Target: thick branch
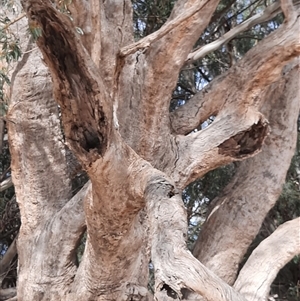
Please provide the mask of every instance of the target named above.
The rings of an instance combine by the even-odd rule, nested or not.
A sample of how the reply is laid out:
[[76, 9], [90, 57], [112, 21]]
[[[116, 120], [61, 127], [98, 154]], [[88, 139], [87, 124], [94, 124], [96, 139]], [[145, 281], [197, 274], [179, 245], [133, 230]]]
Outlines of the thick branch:
[[120, 50], [120, 56], [127, 56], [141, 49], [148, 49], [152, 43], [160, 39], [166, 35], [172, 30], [176, 31], [178, 26], [182, 26], [183, 23], [187, 23], [186, 21], [192, 17], [200, 11], [209, 1], [205, 0], [206, 1], [200, 1], [196, 2], [188, 9], [182, 11], [182, 13], [175, 18], [169, 21], [165, 24], [160, 29], [144, 38], [137, 42], [131, 45], [125, 47]]
[[300, 241], [299, 236], [300, 218], [295, 219], [287, 222], [277, 228], [270, 236], [260, 243], [258, 247], [253, 252], [240, 272], [238, 277], [234, 285], [235, 289], [244, 295], [248, 301], [256, 301], [267, 300], [271, 284], [275, 278], [280, 269], [286, 265], [292, 258], [300, 253]]
[[[59, 252], [60, 258], [59, 262], [63, 263], [62, 267], [58, 267], [57, 270], [63, 270], [67, 262], [72, 262], [76, 263], [76, 249], [86, 228], [85, 217], [83, 207], [83, 202], [91, 199], [91, 183], [87, 182], [82, 188], [72, 199], [68, 201], [62, 209], [54, 215], [49, 227], [50, 231], [45, 231], [44, 236], [46, 237], [45, 242], [52, 248], [53, 252], [51, 253], [54, 257], [53, 262], [57, 261], [56, 257]], [[65, 243], [57, 244], [58, 239]], [[56, 247], [59, 250], [55, 251]]]
[[112, 122], [112, 109], [107, 92], [97, 70], [95, 65], [82, 45], [76, 34], [69, 18], [60, 13], [54, 9], [51, 1], [44, 1], [33, 0], [29, 1], [23, 1], [30, 22], [35, 24], [42, 32], [37, 42], [52, 75], [55, 99], [60, 104], [64, 128], [67, 141], [73, 151], [84, 166], [96, 160], [99, 155], [103, 155], [108, 145], [111, 122]]
[[295, 21], [297, 18], [297, 12], [293, 3], [293, 0], [280, 0], [282, 10], [284, 14], [286, 22], [290, 25], [292, 25]]
[[104, 299], [109, 298], [116, 300], [127, 300], [124, 295], [128, 295], [135, 299], [137, 295], [148, 295], [145, 289], [147, 282], [149, 255], [147, 248], [148, 243], [147, 228], [147, 221], [142, 217], [146, 215], [143, 209], [145, 205], [144, 196], [144, 190], [149, 174], [152, 169], [151, 165], [143, 160], [123, 142], [120, 136], [117, 134], [103, 158], [93, 163], [87, 171], [92, 181], [92, 197], [87, 199], [84, 204], [87, 228], [87, 237], [86, 248], [72, 287], [71, 296], [79, 300], [94, 300], [92, 296], [99, 295]]
[[[261, 153], [254, 157], [239, 163], [236, 173], [230, 184], [224, 190], [221, 196], [213, 201], [212, 210], [201, 230], [194, 251], [194, 255], [209, 268], [215, 272], [228, 283], [234, 283], [238, 266], [250, 244], [257, 234], [264, 219], [269, 210], [273, 207], [281, 191], [291, 159], [294, 154], [297, 137], [296, 125], [299, 112], [299, 89], [298, 85], [299, 71], [299, 66], [293, 66], [286, 69], [284, 78], [268, 87], [262, 96], [265, 100], [262, 110], [269, 120], [272, 131], [266, 140]], [[221, 239], [218, 233], [223, 233]]]
[[157, 173], [148, 184], [146, 191], [146, 197], [150, 222], [150, 233], [152, 238], [151, 251], [155, 274], [155, 297], [159, 300], [165, 300], [166, 295], [181, 299], [183, 288], [193, 291], [201, 295], [210, 301], [240, 301], [245, 300], [243, 297], [210, 271], [203, 265], [193, 257], [191, 253], [187, 250], [185, 239], [187, 234], [186, 213], [180, 195], [175, 189], [173, 185], [161, 174]]
[[[120, 89], [119, 93], [120, 97], [119, 108], [120, 132], [132, 148], [140, 155], [155, 166], [164, 165], [164, 162], [157, 162], [163, 159], [166, 152], [173, 147], [170, 136], [169, 115], [169, 107], [170, 97], [177, 82], [179, 72], [188, 54], [204, 29], [208, 25], [210, 18], [214, 11], [219, 1], [215, 0], [211, 1], [203, 0], [199, 1], [193, 0], [189, 0], [184, 3], [184, 9], [179, 8], [180, 5], [175, 5], [173, 12], [176, 12], [176, 17], [170, 19], [160, 30], [141, 41], [148, 48], [145, 52], [139, 51], [125, 59], [123, 58], [126, 62], [120, 75]], [[135, 89], [131, 83], [138, 84], [139, 89]], [[129, 51], [135, 51], [134, 45]], [[156, 162], [153, 162], [153, 158], [156, 158]], [[128, 128], [134, 129], [130, 132]], [[176, 23], [178, 20], [182, 23]], [[171, 27], [175, 24], [177, 27]]]
[[259, 152], [268, 133], [268, 123], [264, 116], [258, 112], [248, 108], [236, 110], [233, 107], [223, 112], [221, 117], [216, 119], [208, 128], [184, 137], [181, 136], [177, 137], [178, 153], [178, 159], [176, 163], [176, 168], [172, 174], [177, 186], [183, 189], [188, 184], [211, 170], [234, 161], [242, 160], [248, 157], [252, 157]]
[[[263, 40], [255, 47], [248, 52], [240, 62], [223, 75], [217, 78], [202, 92], [200, 92], [190, 99], [187, 104], [183, 106], [171, 114], [172, 129], [179, 134], [187, 134], [199, 126], [199, 124], [211, 115], [216, 115], [227, 106], [233, 103], [235, 107], [245, 104], [257, 106], [263, 100], [261, 96], [264, 89], [273, 82], [279, 78], [283, 66], [292, 59], [300, 54], [300, 46], [298, 34], [299, 22], [299, 17], [295, 23], [290, 27], [284, 24], [277, 30]], [[230, 91], [226, 88], [230, 86]], [[217, 84], [213, 84], [216, 80]]]

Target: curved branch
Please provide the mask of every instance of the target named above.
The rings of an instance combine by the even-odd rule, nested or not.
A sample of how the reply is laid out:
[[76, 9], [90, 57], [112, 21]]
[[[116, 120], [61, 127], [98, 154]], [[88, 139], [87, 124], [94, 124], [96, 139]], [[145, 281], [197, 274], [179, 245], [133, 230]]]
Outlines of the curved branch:
[[[44, 239], [48, 245], [52, 246], [51, 249], [58, 248], [60, 249], [56, 252], [52, 252], [56, 257], [59, 252], [61, 260], [64, 266], [69, 261], [75, 262], [76, 253], [76, 249], [84, 232], [86, 229], [85, 217], [83, 204], [85, 200], [88, 201], [91, 197], [91, 185], [90, 181], [85, 184], [77, 194], [73, 196], [73, 198], [67, 202], [63, 208], [58, 212], [54, 216], [50, 223], [51, 231], [45, 231], [44, 235], [49, 238]], [[57, 244], [58, 239], [65, 242], [62, 244]]]
[[268, 122], [262, 114], [256, 111], [246, 107], [244, 110], [240, 109], [238, 111], [231, 108], [223, 111], [221, 117], [216, 119], [209, 127], [196, 133], [192, 133], [184, 137], [177, 137], [179, 158], [176, 163], [176, 168], [172, 176], [178, 187], [183, 188], [191, 182], [200, 177], [211, 170], [234, 161], [244, 160], [255, 155], [259, 152], [268, 133]]
[[[202, 122], [211, 115], [216, 115], [230, 105], [234, 105], [235, 108], [246, 103], [248, 105], [258, 107], [263, 100], [261, 96], [264, 89], [279, 78], [281, 70], [287, 63], [300, 54], [300, 46], [298, 34], [298, 30], [300, 23], [299, 18], [290, 26], [284, 24], [278, 29], [263, 40], [255, 47], [248, 52], [241, 61], [224, 74], [216, 78], [212, 83], [189, 100], [187, 104], [170, 114], [173, 131], [178, 134], [187, 134], [199, 126], [200, 122]], [[229, 85], [231, 87], [230, 91], [226, 90]]]
[[262, 241], [256, 249], [252, 253], [240, 272], [238, 277], [234, 285], [234, 288], [245, 296], [248, 301], [254, 301], [267, 300], [271, 284], [275, 278], [280, 269], [286, 265], [292, 258], [300, 253], [300, 241], [299, 237], [300, 217], [287, 222], [278, 227], [269, 237]]
[[[193, 252], [196, 257], [228, 283], [234, 283], [239, 264], [251, 243], [257, 234], [267, 213], [274, 205], [281, 191], [292, 156], [293, 157], [297, 139], [297, 131], [296, 127], [300, 104], [298, 83], [299, 73], [299, 66], [290, 64], [291, 70], [286, 69], [283, 78], [269, 87], [262, 96], [266, 100], [262, 109], [268, 119], [272, 130], [263, 146], [261, 153], [254, 157], [239, 163], [235, 176], [224, 190], [221, 196], [213, 201], [213, 209], [202, 227]], [[222, 238], [217, 233], [223, 233]], [[294, 61], [297, 65], [298, 58]]]

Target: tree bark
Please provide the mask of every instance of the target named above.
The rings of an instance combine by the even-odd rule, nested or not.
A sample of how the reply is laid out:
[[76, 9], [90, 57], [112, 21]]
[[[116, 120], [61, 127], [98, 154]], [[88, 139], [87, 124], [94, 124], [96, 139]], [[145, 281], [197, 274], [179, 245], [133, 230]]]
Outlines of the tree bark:
[[[253, 51], [231, 71], [218, 79], [204, 99], [212, 98], [218, 106], [212, 107], [209, 99], [205, 113], [200, 109], [201, 114], [218, 114], [211, 127], [197, 133], [189, 133], [203, 118], [194, 112], [169, 115], [169, 101], [180, 71], [199, 36], [208, 24], [219, 1], [197, 0], [178, 1], [167, 23], [155, 33], [136, 43], [133, 40], [130, 1], [73, 2], [76, 23], [87, 35], [78, 36], [71, 21], [55, 9], [51, 1], [23, 0], [23, 4], [30, 22], [42, 31], [37, 43], [51, 74], [55, 99], [59, 104], [66, 142], [86, 171], [91, 181], [75, 196], [71, 198], [69, 176], [64, 144], [57, 107], [50, 96], [51, 88], [46, 68], [42, 67], [39, 55], [24, 56], [13, 83], [12, 103], [8, 114], [12, 162], [13, 180], [22, 217], [22, 225], [18, 241], [19, 261], [18, 296], [24, 300], [118, 300], [122, 301], [137, 300], [144, 301], [154, 299], [147, 291], [148, 277], [148, 266], [151, 256], [156, 272], [155, 300], [161, 301], [183, 296], [184, 289], [195, 292], [211, 300], [246, 300], [241, 294], [227, 284], [206, 267], [188, 252], [185, 245], [186, 221], [180, 192], [189, 183], [210, 170], [227, 163], [252, 157], [260, 151], [268, 133], [268, 121], [259, 108], [267, 96], [265, 89], [279, 78], [282, 67], [300, 52], [296, 31], [299, 21], [290, 21]], [[87, 238], [84, 255], [78, 268], [74, 260], [75, 250], [86, 224]], [[238, 216], [237, 209], [244, 209], [236, 202], [226, 202], [227, 216]], [[280, 118], [274, 125], [274, 134], [280, 143], [276, 127], [283, 127], [281, 117], [276, 110], [269, 118]], [[286, 169], [292, 149], [288, 148], [285, 159], [276, 158]], [[265, 107], [278, 105], [288, 113], [288, 102], [274, 103], [269, 101]], [[282, 173], [275, 179], [267, 173], [265, 177], [273, 184], [282, 183]], [[179, 125], [190, 114], [199, 119], [185, 126]], [[210, 215], [208, 222], [218, 220], [222, 207]], [[203, 246], [209, 256], [215, 256], [207, 240]], [[253, 223], [253, 214], [246, 215], [245, 225]], [[247, 235], [246, 243], [257, 227], [257, 223]], [[234, 80], [236, 86], [224, 93]], [[224, 229], [212, 239], [212, 245]], [[218, 229], [218, 223], [212, 223], [213, 229]], [[276, 193], [270, 187], [271, 198]], [[295, 138], [291, 133], [288, 143]], [[80, 16], [83, 7], [88, 9]]]
[[300, 243], [299, 234], [300, 218], [295, 219], [287, 222], [280, 226], [254, 250], [244, 266], [240, 272], [238, 277], [234, 285], [235, 288], [245, 296], [248, 301], [268, 300], [268, 298], [270, 287], [280, 269], [284, 267], [292, 258], [300, 253]]
[[[84, 221], [81, 207], [72, 206], [72, 211], [67, 212], [63, 219], [59, 216], [64, 207], [70, 205], [71, 188], [65, 156], [65, 150], [57, 106], [51, 96], [52, 89], [47, 69], [41, 63], [40, 55], [33, 51], [24, 56], [17, 71], [13, 76], [13, 85], [10, 108], [7, 117], [9, 132], [10, 149], [12, 158], [12, 175], [21, 215], [21, 226], [17, 244], [19, 259], [18, 282], [18, 296], [24, 300], [39, 300], [60, 298], [61, 293], [69, 289], [66, 284], [72, 282], [76, 269], [74, 249], [80, 239], [80, 235], [84, 230], [82, 225], [76, 220], [76, 210], [80, 210], [80, 214]], [[61, 231], [71, 227], [73, 233]]]
[[273, 207], [280, 194], [295, 148], [297, 139], [297, 132], [296, 128], [300, 105], [298, 84], [299, 70], [298, 58], [294, 63], [292, 69], [286, 68], [281, 79], [269, 86], [261, 97], [264, 101], [261, 110], [270, 121], [271, 133], [267, 138], [261, 153], [254, 157], [239, 163], [235, 176], [225, 189], [220, 197], [213, 201], [211, 211], [201, 231], [193, 252], [196, 257], [209, 268], [215, 272], [228, 283], [233, 284], [235, 280], [239, 265], [250, 244], [257, 234], [264, 219], [269, 210]]

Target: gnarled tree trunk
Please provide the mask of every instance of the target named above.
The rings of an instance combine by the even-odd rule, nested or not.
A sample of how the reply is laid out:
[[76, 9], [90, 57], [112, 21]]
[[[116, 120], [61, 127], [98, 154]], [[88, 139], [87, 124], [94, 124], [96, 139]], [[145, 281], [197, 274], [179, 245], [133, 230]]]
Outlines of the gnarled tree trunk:
[[[179, 73], [198, 38], [208, 24], [219, 1], [193, 0], [177, 1], [168, 22], [156, 32], [134, 44], [131, 1], [106, 1], [74, 2], [71, 10], [75, 21], [87, 33], [81, 37], [77, 34], [70, 19], [56, 10], [51, 1], [22, 0], [29, 21], [42, 31], [37, 43], [48, 68], [44, 67], [37, 50], [23, 57], [13, 83], [12, 101], [8, 115], [13, 177], [22, 219], [22, 225], [17, 243], [19, 259], [18, 300], [151, 300], [196, 299], [188, 291], [210, 300], [219, 301], [251, 300], [239, 285], [231, 287], [236, 277], [238, 264], [258, 230], [265, 215], [274, 203], [282, 185], [295, 145], [295, 122], [299, 109], [299, 95], [295, 94], [295, 79], [299, 72], [298, 65], [283, 75], [282, 70], [287, 63], [300, 54], [298, 31], [299, 21], [283, 6], [288, 21], [251, 51], [235, 66], [193, 97], [187, 104], [173, 113], [169, 112], [170, 97]], [[200, 236], [193, 255], [186, 248], [186, 218], [181, 196], [184, 187], [207, 172], [224, 164], [245, 159], [239, 165], [238, 175], [225, 191], [225, 196], [217, 201]], [[52, 98], [48, 70], [51, 75], [55, 100], [59, 104], [65, 141], [88, 174], [90, 182], [72, 199], [68, 168], [57, 106]], [[74, 259], [75, 251], [86, 225], [87, 239], [83, 259], [78, 267]], [[153, 262], [156, 280], [154, 297], [147, 291], [149, 260]], [[203, 121], [212, 115], [216, 116], [214, 122], [204, 130], [192, 132]], [[258, 186], [257, 181], [268, 186]], [[225, 261], [224, 270], [219, 268]]]

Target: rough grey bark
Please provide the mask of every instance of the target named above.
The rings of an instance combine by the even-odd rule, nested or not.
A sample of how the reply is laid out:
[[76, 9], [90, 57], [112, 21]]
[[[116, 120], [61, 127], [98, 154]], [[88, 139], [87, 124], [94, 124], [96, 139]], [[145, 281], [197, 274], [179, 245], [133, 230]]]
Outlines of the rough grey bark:
[[[133, 40], [130, 1], [74, 2], [73, 10], [75, 21], [87, 34], [81, 37], [77, 35], [71, 21], [55, 9], [50, 1], [24, 0], [23, 4], [30, 22], [39, 27], [42, 33], [37, 42], [52, 78], [55, 99], [60, 106], [66, 141], [92, 180], [71, 200], [69, 175], [57, 107], [49, 96], [51, 91], [46, 68], [40, 67], [41, 61], [37, 54], [24, 58], [16, 73], [13, 85], [12, 102], [8, 116], [9, 124], [13, 177], [22, 218], [22, 225], [18, 241], [19, 263], [18, 297], [24, 300], [153, 300], [153, 296], [147, 291], [149, 261], [152, 257], [156, 273], [155, 301], [170, 300], [170, 294], [181, 298], [185, 288], [211, 300], [245, 300], [244, 296], [223, 281], [194, 257], [185, 247], [186, 220], [180, 195], [183, 188], [194, 179], [223, 164], [252, 157], [260, 152], [268, 132], [268, 121], [260, 111], [266, 87], [279, 79], [283, 66], [300, 53], [300, 47], [297, 37], [298, 20], [290, 21], [257, 48], [228, 74], [216, 80], [207, 96], [202, 92], [203, 98], [210, 96], [220, 107], [211, 107], [211, 99], [206, 102], [206, 113], [200, 109], [200, 117], [194, 110], [189, 112], [196, 121], [186, 127], [180, 125], [190, 115], [173, 113], [170, 121], [169, 101], [179, 73], [195, 43], [209, 21], [219, 1], [192, 0], [178, 1], [167, 23], [155, 33], [136, 43]], [[86, 223], [87, 241], [82, 261], [77, 269], [73, 254]], [[210, 127], [197, 133], [189, 133], [204, 118], [202, 114], [217, 114], [217, 118]], [[237, 87], [228, 88], [234, 81]], [[250, 224], [254, 215], [249, 215]]]

